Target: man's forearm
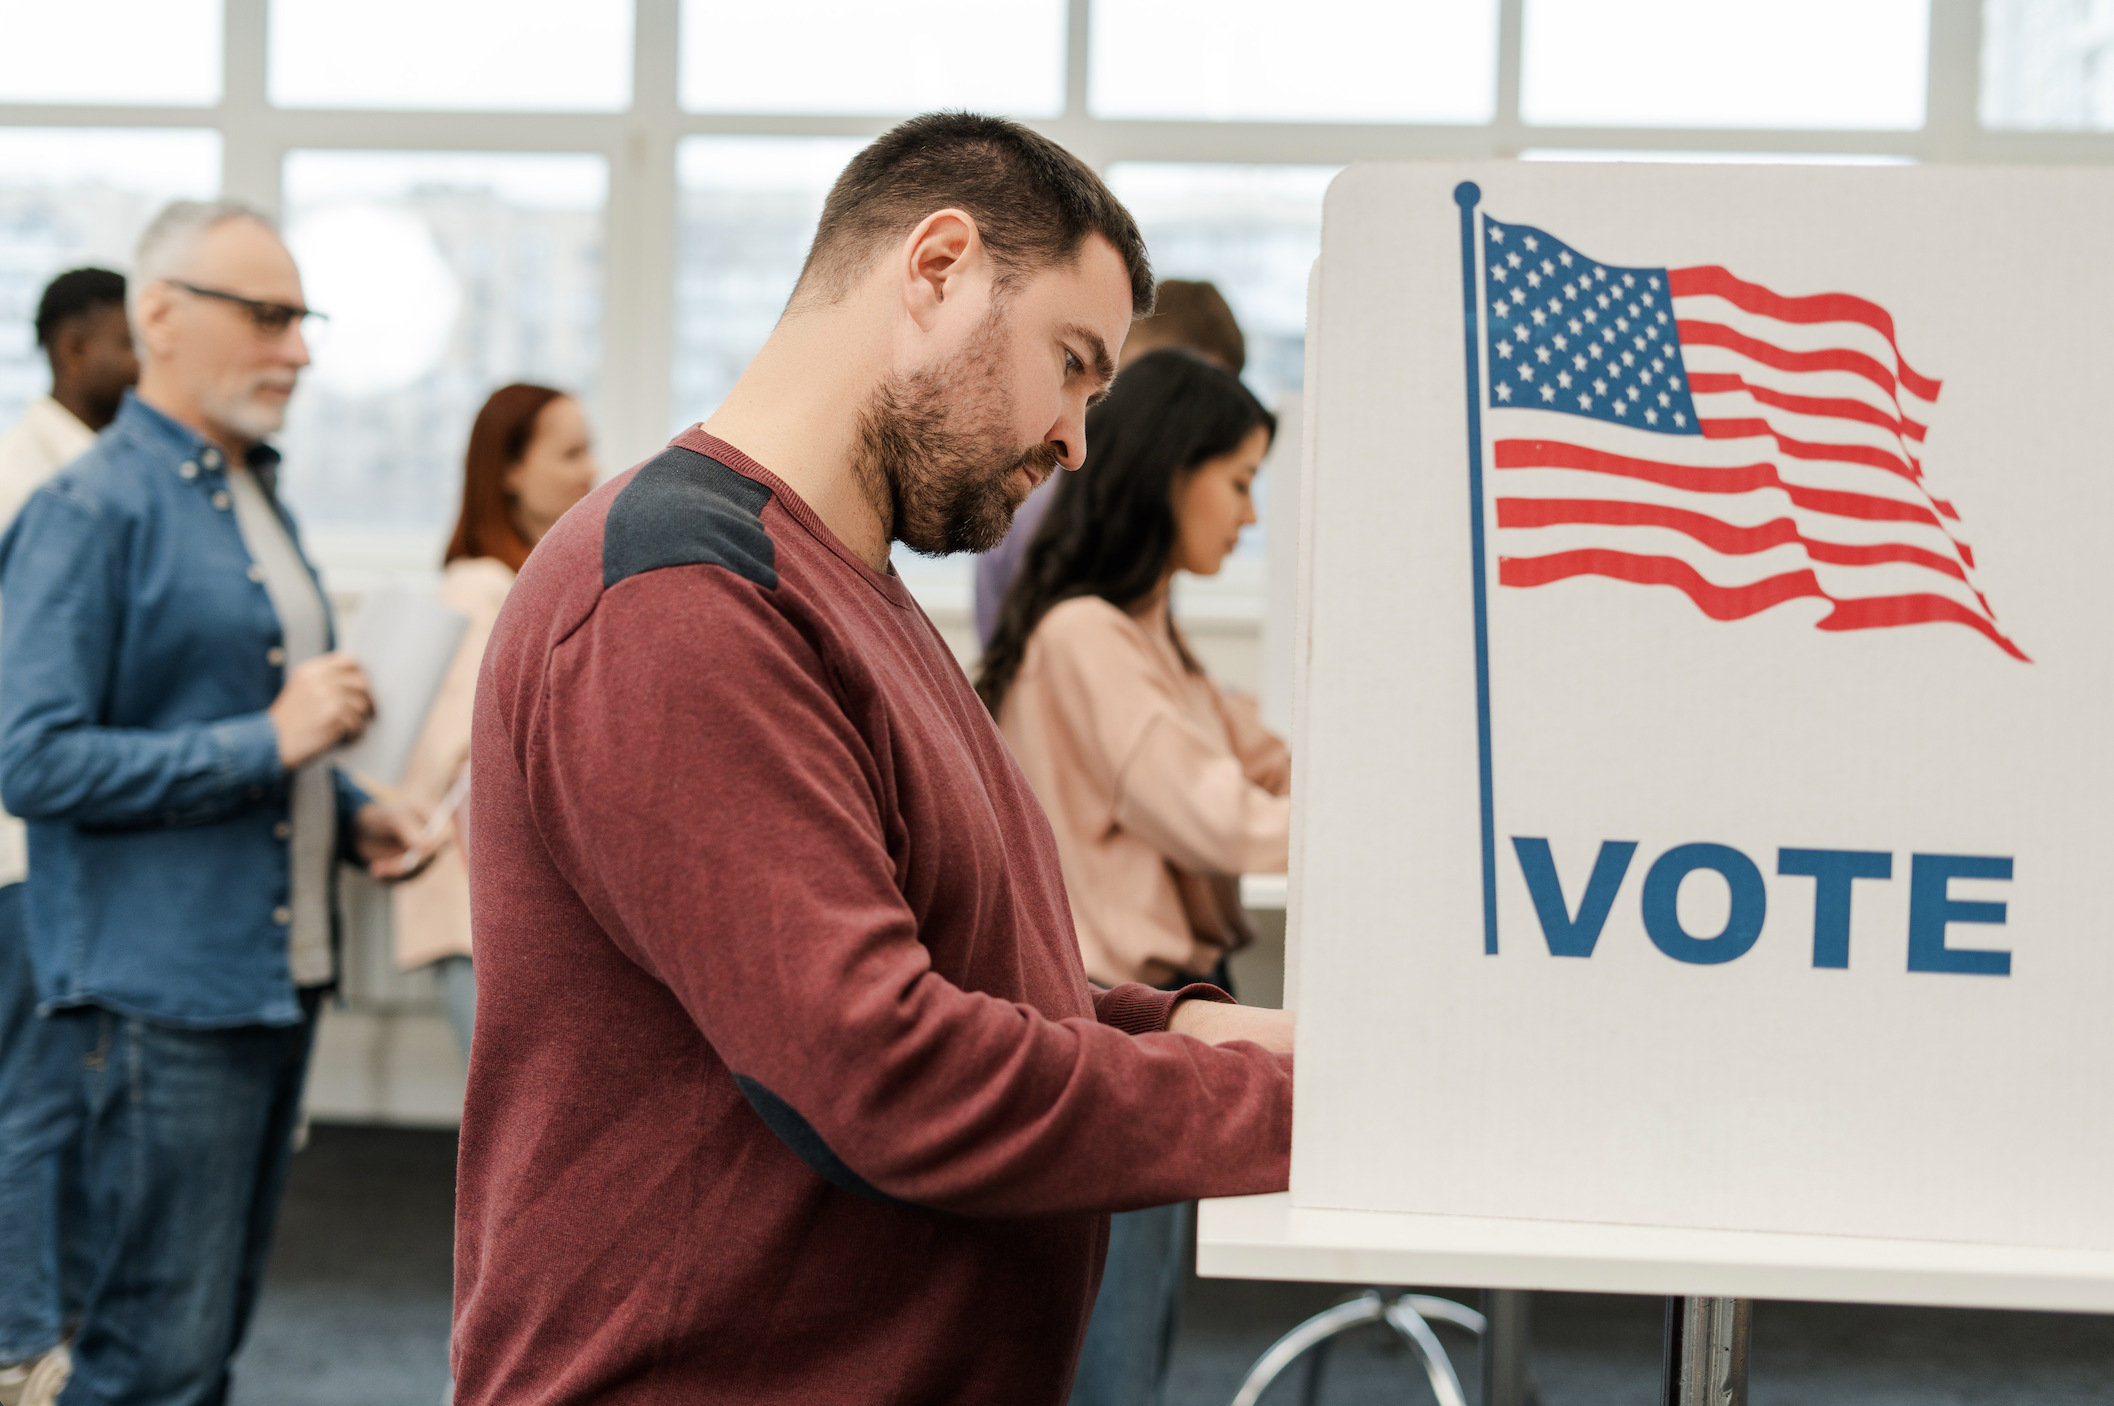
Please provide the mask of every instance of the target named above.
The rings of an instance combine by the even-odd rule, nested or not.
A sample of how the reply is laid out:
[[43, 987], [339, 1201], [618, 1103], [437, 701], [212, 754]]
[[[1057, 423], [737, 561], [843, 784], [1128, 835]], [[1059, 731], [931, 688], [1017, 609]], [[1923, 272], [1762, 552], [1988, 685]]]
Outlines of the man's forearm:
[[1187, 1035], [1213, 1045], [1246, 1040], [1278, 1053], [1289, 1053], [1293, 1051], [1296, 1020], [1294, 1012], [1200, 1000], [1183, 1000], [1173, 1007], [1167, 1027], [1169, 1031]]

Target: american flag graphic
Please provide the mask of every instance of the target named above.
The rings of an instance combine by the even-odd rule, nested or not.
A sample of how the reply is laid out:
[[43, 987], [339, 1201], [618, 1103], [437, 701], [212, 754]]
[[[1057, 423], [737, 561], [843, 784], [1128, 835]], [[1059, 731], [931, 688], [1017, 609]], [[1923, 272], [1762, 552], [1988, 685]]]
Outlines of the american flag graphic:
[[2023, 662], [1979, 586], [1957, 511], [1928, 486], [1920, 459], [1941, 383], [1916, 371], [1899, 351], [1893, 318], [1878, 304], [1840, 292], [1788, 297], [1712, 265], [1673, 269], [1603, 265], [1538, 228], [1482, 219], [1488, 426], [1494, 472], [1499, 585], [1527, 589], [1586, 575], [1678, 589], [1713, 620], [1737, 620], [1801, 597], [1828, 603], [1818, 628], [1835, 632], [1946, 621], [1972, 628]]

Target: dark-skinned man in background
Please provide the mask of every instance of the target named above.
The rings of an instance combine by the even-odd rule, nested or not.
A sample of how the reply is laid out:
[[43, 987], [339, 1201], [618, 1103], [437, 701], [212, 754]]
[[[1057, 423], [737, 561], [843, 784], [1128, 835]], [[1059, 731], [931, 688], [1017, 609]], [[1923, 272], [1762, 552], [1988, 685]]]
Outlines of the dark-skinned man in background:
[[[58, 1076], [40, 1067], [33, 1039], [36, 997], [23, 909], [22, 881], [27, 872], [27, 844], [22, 823], [0, 810], [0, 1264], [8, 1267], [0, 1276], [0, 1406], [48, 1406], [69, 1374], [70, 1360], [62, 1340], [75, 1306], [63, 1291], [58, 1178], [65, 1124], [40, 1115], [49, 1106], [36, 1093]], [[124, 392], [136, 382], [140, 371], [125, 310], [126, 280], [111, 270], [90, 267], [63, 272], [43, 290], [34, 320], [35, 340], [49, 361], [51, 393], [30, 403], [18, 423], [0, 437], [0, 532], [41, 484], [86, 451], [117, 413]]]

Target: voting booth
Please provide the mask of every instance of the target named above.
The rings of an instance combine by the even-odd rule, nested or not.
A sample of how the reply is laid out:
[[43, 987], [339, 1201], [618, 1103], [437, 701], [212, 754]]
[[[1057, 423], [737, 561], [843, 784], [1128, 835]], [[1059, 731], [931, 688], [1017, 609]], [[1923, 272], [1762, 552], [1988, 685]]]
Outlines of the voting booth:
[[1332, 185], [1311, 293], [1302, 453], [1288, 999], [1300, 1014], [1291, 1192], [1205, 1204], [1198, 1267], [1213, 1275], [2114, 1311], [2114, 1025], [2104, 1013], [2114, 982], [2113, 588], [2106, 567], [2114, 475], [2105, 427], [2114, 178], [2099, 170], [1491, 164], [1358, 165]]

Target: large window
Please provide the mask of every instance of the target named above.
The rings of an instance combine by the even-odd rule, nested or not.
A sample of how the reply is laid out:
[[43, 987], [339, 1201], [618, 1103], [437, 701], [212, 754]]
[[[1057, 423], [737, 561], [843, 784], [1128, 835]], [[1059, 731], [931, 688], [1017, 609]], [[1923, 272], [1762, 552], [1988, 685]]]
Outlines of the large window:
[[210, 198], [220, 187], [221, 144], [218, 132], [192, 129], [110, 129], [0, 128], [0, 426], [13, 424], [29, 401], [49, 391], [48, 365], [34, 342], [32, 321], [43, 288], [55, 274], [86, 264], [128, 270], [139, 233], [156, 210], [173, 198]]
[[21, 0], [0, 9], [0, 102], [129, 106], [211, 106], [222, 99], [222, 10], [219, 0], [62, 0], [54, 4]]
[[508, 0], [503, 9], [487, 0], [271, 0], [268, 75], [270, 101], [281, 107], [479, 111], [619, 112], [631, 106], [633, 13], [626, 0]]
[[1981, 120], [1991, 128], [2059, 130], [2104, 130], [2114, 126], [2114, 0], [1984, 0], [1980, 109]]
[[1616, 127], [1914, 129], [1925, 123], [1928, 17], [1926, 0], [1559, 0], [1526, 0], [1522, 62], [1522, 117], [1532, 124]]
[[331, 324], [293, 406], [285, 436], [287, 495], [315, 534], [350, 548], [357, 540], [424, 541], [435, 561], [458, 504], [462, 455], [471, 419], [491, 389], [514, 380], [537, 380], [581, 396], [593, 411], [601, 361], [602, 216], [608, 177], [602, 157], [580, 154], [303, 151], [288, 155], [284, 175], [285, 229], [312, 305], [330, 314]]
[[1305, 0], [1294, 18], [1275, 0], [1217, 0], [1203, 24], [1193, 0], [1101, 0], [1094, 12], [1090, 104], [1097, 117], [1284, 122], [1485, 123], [1492, 119], [1496, 104], [1498, 7], [1494, 0]]
[[[289, 489], [335, 585], [355, 586], [382, 571], [428, 572], [453, 513], [466, 424], [486, 393], [509, 378], [542, 379], [586, 396], [610, 467], [631, 464], [716, 407], [785, 305], [829, 183], [852, 152], [903, 114], [946, 106], [1005, 112], [1032, 122], [1104, 171], [1136, 211], [1162, 274], [1216, 281], [1250, 340], [1249, 383], [1269, 402], [1300, 386], [1306, 285], [1329, 174], [1352, 160], [1582, 155], [1917, 161], [2114, 161], [2114, 0], [1985, 0], [1932, 15], [1926, 0], [1316, 0], [1291, 9], [1257, 0], [1010, 0], [915, 26], [859, 0], [369, 0], [71, 0], [8, 5], [0, 58], [0, 422], [45, 386], [28, 330], [29, 307], [52, 272], [89, 260], [124, 268], [140, 226], [165, 199], [225, 192], [283, 217], [313, 294], [338, 325], [296, 398], [287, 435]], [[942, 612], [966, 601], [961, 563], [916, 563], [911, 574]]]
[[1062, 0], [1015, 0], [917, 16], [866, 0], [681, 0], [681, 103], [686, 111], [701, 113], [904, 115], [941, 108], [961, 108], [1027, 117], [1055, 117], [1063, 110], [1066, 10]]
[[1137, 218], [1159, 277], [1213, 281], [1227, 298], [1244, 332], [1247, 352], [1246, 379], [1267, 404], [1302, 385], [1306, 291], [1309, 268], [1319, 255], [1323, 195], [1338, 168], [1333, 166], [1122, 162], [1110, 166], [1107, 179]]
[[796, 283], [827, 192], [844, 165], [863, 144], [859, 138], [698, 136], [684, 139], [677, 152], [678, 192], [675, 341], [671, 429], [678, 429], [710, 416], [769, 334]]

